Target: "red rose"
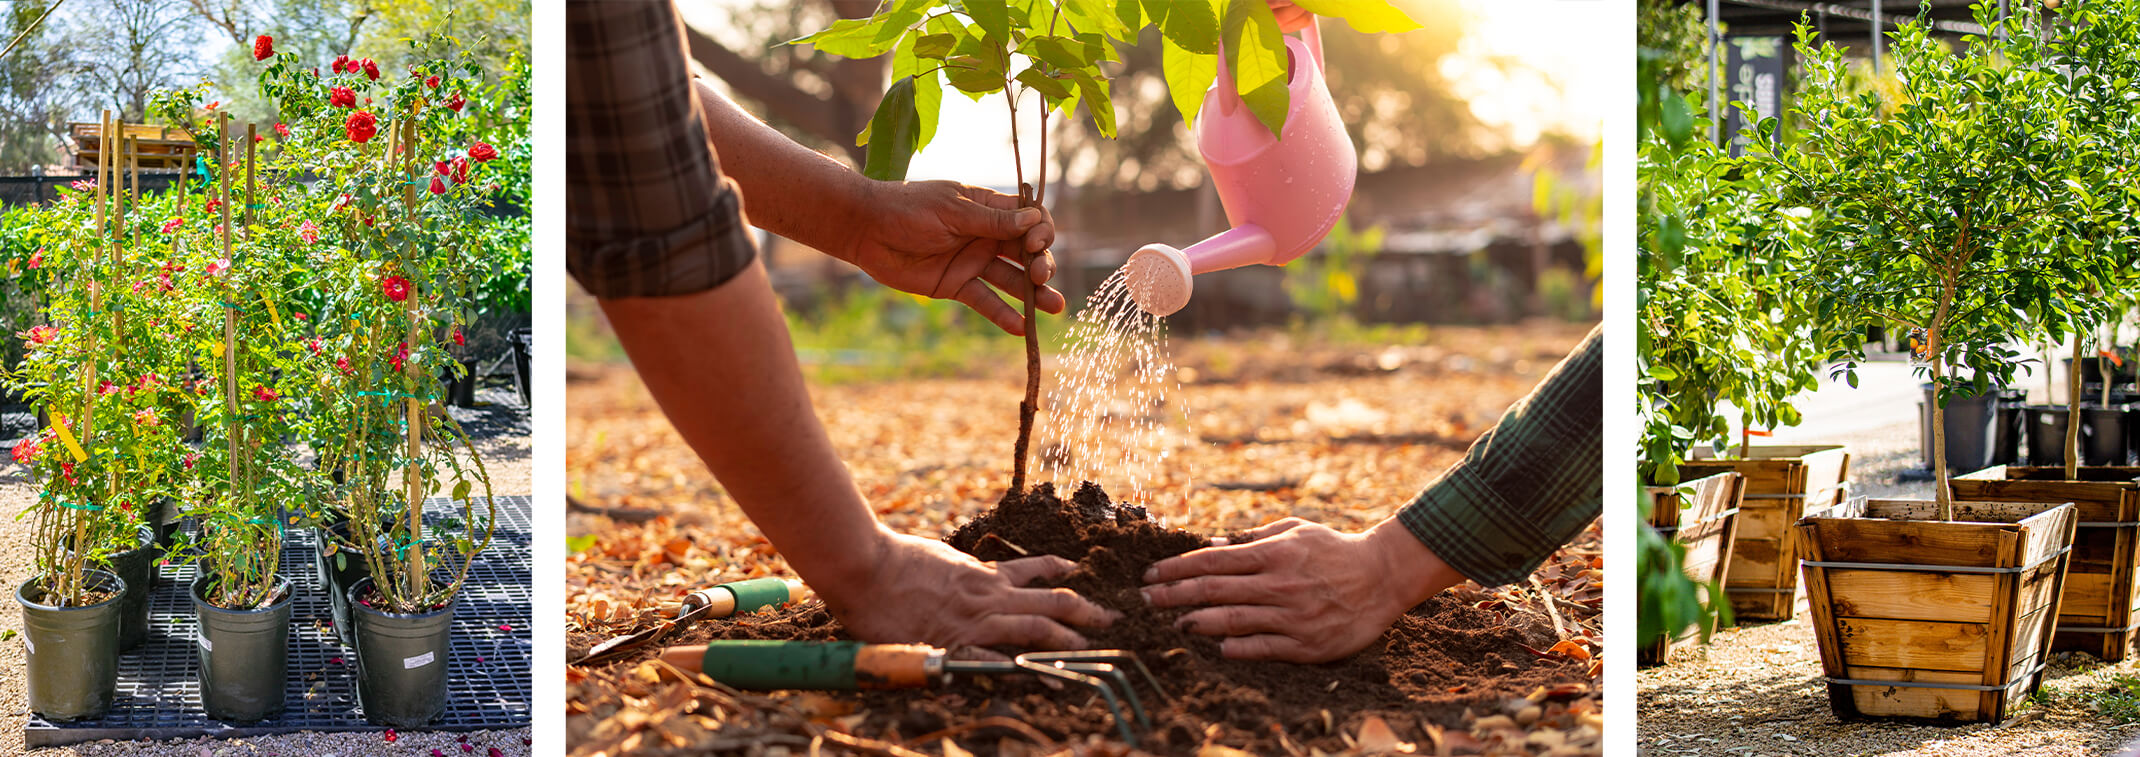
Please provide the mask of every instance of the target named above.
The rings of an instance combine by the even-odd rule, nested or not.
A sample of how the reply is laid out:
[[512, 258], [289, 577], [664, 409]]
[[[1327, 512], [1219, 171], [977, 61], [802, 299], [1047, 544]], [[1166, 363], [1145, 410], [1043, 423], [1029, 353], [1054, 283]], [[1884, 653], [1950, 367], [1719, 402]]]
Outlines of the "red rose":
[[349, 87], [337, 86], [330, 89], [330, 105], [336, 107], [355, 107], [355, 94]]
[[456, 327], [452, 335], [452, 339], [457, 346], [466, 346], [466, 341], [463, 332], [459, 327]]
[[380, 70], [375, 60], [367, 58], [362, 61], [362, 65], [363, 71], [369, 80], [377, 81], [380, 77]]
[[272, 46], [273, 41], [270, 35], [259, 35], [254, 42], [253, 51], [256, 60], [264, 60], [275, 55]]
[[394, 370], [399, 371], [403, 370], [409, 354], [406, 342], [400, 342], [398, 345], [396, 354], [389, 359], [389, 363]]
[[290, 132], [287, 126], [283, 123], [277, 123], [274, 125], [274, 129], [281, 137], [286, 139], [290, 137]]
[[221, 206], [221, 200], [210, 198], [204, 205], [204, 213], [213, 216]]
[[446, 176], [450, 175], [451, 169], [451, 164], [447, 161], [438, 161], [434, 163], [435, 172], [440, 176]]
[[335, 362], [336, 367], [345, 374], [350, 375], [354, 375], [354, 370], [350, 364], [347, 357], [340, 357]]
[[498, 158], [498, 153], [494, 146], [481, 142], [476, 142], [470, 146], [467, 152], [468, 157], [478, 162], [485, 162]]
[[440, 177], [435, 176], [431, 178], [429, 186], [429, 192], [434, 195], [443, 195], [446, 191], [446, 186]]
[[446, 102], [445, 106], [457, 113], [461, 112], [465, 104], [465, 99], [460, 93], [456, 93], [453, 97]]
[[52, 326], [36, 326], [21, 334], [32, 346], [39, 346], [49, 343], [58, 336], [59, 328]]
[[434, 75], [429, 77], [425, 81], [425, 83], [428, 88], [436, 88], [440, 85], [441, 81], [440, 77]]
[[345, 124], [346, 135], [352, 142], [365, 143], [377, 133], [377, 124], [375, 116], [367, 111], [359, 110], [352, 113], [348, 118]]
[[255, 398], [260, 401], [267, 402], [271, 402], [279, 399], [279, 395], [273, 390], [262, 386], [257, 385], [253, 393]]
[[346, 55], [339, 55], [330, 65], [332, 72], [337, 74], [344, 73], [350, 63], [350, 58]]
[[40, 268], [43, 261], [42, 254], [43, 250], [39, 249], [27, 260], [27, 267], [31, 269], [36, 269]]
[[382, 279], [381, 284], [383, 292], [388, 299], [397, 302], [405, 301], [410, 293], [410, 283], [405, 277], [394, 275]]
[[185, 468], [190, 470], [194, 468], [200, 456], [198, 452], [190, 452], [185, 455], [183, 462]]
[[470, 170], [470, 163], [467, 157], [455, 157], [451, 163], [452, 172], [451, 177], [456, 184], [464, 184], [468, 181]]

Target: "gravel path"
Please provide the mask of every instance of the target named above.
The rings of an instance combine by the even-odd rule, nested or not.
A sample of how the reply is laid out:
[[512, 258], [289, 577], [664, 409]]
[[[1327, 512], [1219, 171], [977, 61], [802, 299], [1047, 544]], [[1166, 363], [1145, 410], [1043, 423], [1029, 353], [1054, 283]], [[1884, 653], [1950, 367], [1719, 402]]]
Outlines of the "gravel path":
[[[69, 755], [166, 755], [192, 757], [231, 755], [306, 755], [310, 757], [361, 754], [400, 754], [427, 756], [433, 747], [450, 756], [461, 754], [456, 733], [404, 733], [390, 745], [377, 733], [301, 733], [225, 740], [178, 740], [162, 742], [104, 742], [26, 751], [19, 733], [28, 711], [24, 681], [19, 673], [0, 674], [0, 757], [26, 754], [50, 757]], [[451, 410], [471, 436], [500, 495], [531, 495], [529, 419], [510, 388], [487, 387], [478, 394], [480, 408]], [[28, 555], [34, 521], [13, 517], [36, 499], [38, 488], [20, 465], [0, 465], [0, 555]], [[0, 559], [0, 586], [7, 594], [0, 617], [0, 670], [22, 671], [25, 664], [20, 612], [13, 606], [12, 591], [29, 577], [31, 567], [26, 559]], [[483, 757], [493, 745], [505, 756], [529, 755], [525, 741], [532, 731], [524, 729], [470, 735], [469, 742], [484, 745], [467, 753]], [[34, 431], [35, 420], [15, 407], [0, 416], [0, 443], [11, 448], [13, 440]]]
[[[2053, 657], [2040, 698], [2003, 724], [1948, 727], [1841, 721], [1830, 710], [1810, 613], [1802, 612], [1790, 621], [1723, 630], [1706, 647], [1690, 643], [1676, 648], [1665, 665], [1637, 672], [1638, 753], [1649, 755], [2027, 755], [2032, 757], [2104, 755], [2140, 737], [2140, 723], [2120, 724], [2098, 714], [2092, 695], [2107, 690], [2112, 675], [2140, 676], [2140, 658], [2109, 666], [2084, 653], [2061, 653]], [[1799, 405], [1807, 418], [1800, 427], [1777, 430], [1773, 444], [1846, 443], [1852, 450], [1852, 479], [1860, 495], [1930, 499], [1933, 483], [1903, 473], [1923, 470], [1917, 418], [1920, 382], [1903, 362], [1887, 360], [1860, 366], [1860, 389], [1829, 381]], [[2036, 401], [2042, 401], [2042, 379], [2028, 380]]]

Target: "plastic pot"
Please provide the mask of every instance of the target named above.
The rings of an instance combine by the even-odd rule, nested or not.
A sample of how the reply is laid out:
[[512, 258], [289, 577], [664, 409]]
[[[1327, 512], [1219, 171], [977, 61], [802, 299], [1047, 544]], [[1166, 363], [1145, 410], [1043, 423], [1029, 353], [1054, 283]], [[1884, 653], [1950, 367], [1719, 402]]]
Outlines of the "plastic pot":
[[460, 362], [463, 370], [458, 377], [451, 370], [443, 370], [440, 374], [441, 383], [445, 388], [446, 393], [445, 400], [455, 407], [471, 408], [476, 406], [475, 394], [478, 378], [476, 374], [477, 360], [463, 358]]
[[369, 577], [369, 566], [362, 554], [346, 550], [337, 550], [334, 555], [329, 555], [323, 546], [332, 541], [346, 542], [348, 538], [348, 521], [315, 529], [315, 567], [321, 580], [321, 585], [329, 595], [331, 616], [336, 637], [344, 646], [353, 647], [355, 642], [348, 592], [359, 581]]
[[[99, 562], [102, 568], [109, 570], [121, 579], [124, 585], [119, 611], [120, 624], [119, 649], [123, 652], [137, 647], [147, 639], [149, 600], [153, 591], [156, 574], [156, 562], [162, 551], [153, 541], [153, 531], [147, 526], [140, 526], [132, 549], [110, 555]], [[71, 545], [73, 539], [69, 536], [66, 543]], [[73, 555], [70, 545], [67, 554]]]
[[43, 593], [33, 578], [19, 585], [16, 598], [22, 613], [26, 653], [25, 678], [30, 710], [51, 721], [66, 721], [103, 716], [113, 703], [118, 663], [121, 606], [126, 586], [118, 576], [106, 571], [89, 571], [90, 586], [111, 592], [106, 600], [84, 607], [59, 607], [43, 603]]
[[[1972, 471], [1991, 466], [1994, 457], [2001, 390], [1979, 395], [1950, 394], [1943, 412], [1946, 441], [1946, 461], [1951, 470]], [[1923, 384], [1924, 398], [1921, 416], [1921, 436], [1924, 440], [1922, 458], [1929, 469], [1932, 465], [1931, 425], [1937, 398], [1932, 384]]]
[[[2081, 464], [2090, 466], [2123, 465], [2128, 460], [2127, 419], [2132, 406], [2116, 405], [2111, 407], [2083, 407], [2080, 432]], [[2030, 405], [2025, 410], [2030, 464], [2041, 466], [2060, 466], [2064, 464], [2068, 411], [2067, 406], [2047, 405]]]
[[157, 546], [164, 550], [168, 550], [174, 542], [182, 512], [176, 500], [170, 497], [158, 497], [150, 511], [150, 524], [154, 529], [154, 536]]
[[1999, 391], [1992, 465], [2013, 465], [2020, 463], [2024, 434], [2023, 420], [2024, 409], [2027, 405], [2027, 390], [2010, 388]]
[[192, 583], [191, 594], [199, 624], [200, 687], [203, 706], [210, 718], [231, 722], [254, 722], [278, 713], [284, 708], [288, 640], [293, 599], [290, 581], [277, 576], [280, 599], [267, 607], [254, 609], [226, 609], [209, 603], [205, 594], [213, 575], [202, 575]]
[[508, 340], [512, 350], [518, 391], [524, 406], [531, 406], [531, 361], [533, 338], [533, 328], [519, 328], [512, 331]]
[[359, 702], [369, 723], [405, 728], [423, 726], [443, 714], [447, 699], [447, 661], [453, 616], [458, 600], [457, 596], [443, 607], [429, 612], [405, 615], [380, 611], [360, 602], [370, 591], [372, 578], [360, 579], [348, 592], [349, 607], [355, 621]]

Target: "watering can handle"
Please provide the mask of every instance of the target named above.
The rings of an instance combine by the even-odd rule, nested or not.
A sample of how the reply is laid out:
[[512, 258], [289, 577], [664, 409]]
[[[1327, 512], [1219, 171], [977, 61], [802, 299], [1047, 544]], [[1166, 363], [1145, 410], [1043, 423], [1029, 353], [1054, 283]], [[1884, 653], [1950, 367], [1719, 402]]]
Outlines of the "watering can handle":
[[[1218, 46], [1217, 84], [1221, 114], [1232, 116], [1242, 104], [1236, 85], [1226, 62], [1223, 39]], [[1319, 31], [1320, 16], [1311, 14], [1309, 24], [1302, 29], [1302, 39], [1312, 54], [1318, 71], [1325, 71], [1323, 46]], [[1289, 72], [1288, 82], [1291, 76], [1298, 72]]]

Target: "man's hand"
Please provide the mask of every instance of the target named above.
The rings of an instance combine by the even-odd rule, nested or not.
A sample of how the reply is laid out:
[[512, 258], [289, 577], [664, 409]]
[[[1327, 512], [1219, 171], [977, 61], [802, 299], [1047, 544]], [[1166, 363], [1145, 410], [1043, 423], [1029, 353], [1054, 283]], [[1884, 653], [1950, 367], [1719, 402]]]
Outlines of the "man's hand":
[[1289, 518], [1251, 530], [1254, 542], [1203, 549], [1155, 563], [1144, 575], [1146, 600], [1156, 607], [1204, 606], [1181, 617], [1175, 626], [1190, 632], [1222, 637], [1222, 653], [1229, 658], [1315, 663], [1338, 659], [1363, 649], [1409, 608], [1463, 579], [1393, 519], [1362, 533], [1344, 533], [1299, 518]]
[[1067, 626], [1105, 628], [1121, 617], [1066, 589], [1019, 588], [1037, 579], [1064, 575], [1075, 567], [1071, 561], [1048, 555], [985, 564], [937, 540], [887, 533], [879, 557], [848, 586], [812, 584], [812, 588], [860, 639], [876, 642], [920, 642], [946, 648], [1005, 645], [1029, 649], [1063, 650], [1088, 648], [1087, 640]]
[[[1056, 267], [1047, 249], [1054, 242], [1054, 225], [1044, 209], [1020, 209], [1018, 197], [947, 181], [869, 183], [861, 213], [862, 221], [839, 256], [861, 268], [878, 282], [902, 291], [964, 303], [1010, 334], [1024, 335], [1021, 312], [1000, 298], [990, 287], [1023, 301], [1029, 281], [1039, 289], [1035, 306], [1044, 312], [1061, 313], [1066, 303], [1062, 293], [1046, 285]], [[1040, 253], [1028, 271], [1017, 265], [1028, 253]]]

